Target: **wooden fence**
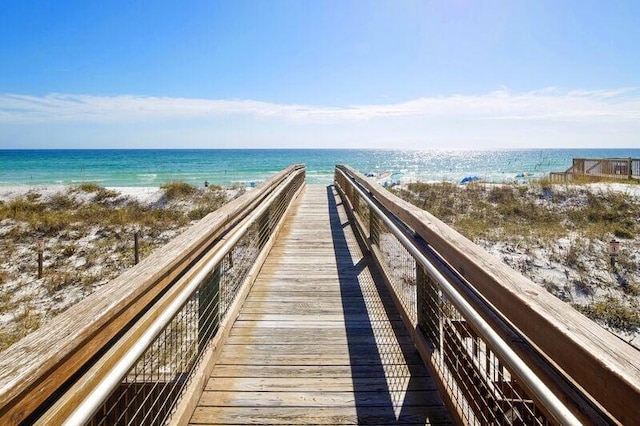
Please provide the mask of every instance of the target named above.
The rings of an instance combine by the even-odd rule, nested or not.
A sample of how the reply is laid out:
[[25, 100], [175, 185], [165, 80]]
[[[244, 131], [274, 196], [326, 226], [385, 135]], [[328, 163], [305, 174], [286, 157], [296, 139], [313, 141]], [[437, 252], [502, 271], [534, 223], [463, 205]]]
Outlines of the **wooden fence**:
[[[453, 414], [458, 414], [461, 423], [480, 424], [567, 424], [577, 423], [588, 424], [632, 424], [640, 418], [640, 351], [604, 329], [524, 276], [506, 265], [432, 215], [402, 200], [348, 166], [337, 166], [336, 180], [373, 254], [387, 273], [389, 284], [406, 316], [405, 320], [425, 361], [441, 379], [441, 391]], [[387, 227], [380, 227], [382, 213], [405, 232], [409, 246], [394, 240]], [[463, 312], [442, 283], [444, 276], [449, 284], [478, 314], [470, 316]], [[499, 351], [500, 347], [487, 338], [486, 331], [498, 333], [507, 345], [507, 351]], [[528, 367], [529, 372], [517, 368], [516, 362], [504, 356], [510, 350]], [[427, 271], [419, 255], [432, 262], [431, 272]], [[415, 266], [397, 271], [398, 265], [411, 263]]]
[[[294, 165], [276, 175], [259, 187], [234, 200], [206, 217], [172, 241], [86, 299], [56, 317], [40, 329], [8, 348], [0, 359], [0, 425], [32, 424], [60, 424], [71, 416], [106, 380], [114, 380], [119, 400], [128, 401], [123, 413], [117, 414], [118, 418], [129, 415], [128, 411], [139, 411], [138, 393], [156, 399], [176, 396], [180, 391], [174, 387], [184, 382], [183, 370], [189, 370], [190, 378], [201, 364], [193, 356], [203, 357], [215, 333], [220, 334], [225, 312], [231, 312], [232, 297], [225, 294], [225, 287], [218, 285], [216, 294], [210, 298], [200, 285], [183, 305], [189, 310], [184, 316], [192, 322], [173, 326], [176, 315], [156, 336], [167, 335], [166, 343], [156, 344], [156, 339], [142, 349], [146, 351], [142, 358], [133, 359], [135, 370], [146, 355], [151, 354], [152, 371], [143, 371], [141, 379], [129, 377], [141, 375], [132, 370], [119, 377], [111, 373], [140, 346], [139, 342], [190, 288], [189, 278], [205, 270], [201, 263], [217, 256], [224, 260], [226, 269], [235, 270], [240, 261], [224, 248], [245, 228], [252, 226], [253, 232], [241, 253], [255, 253], [246, 264], [245, 276], [252, 277], [283, 219], [284, 212], [304, 186], [305, 170], [304, 165]], [[173, 362], [179, 371], [169, 371], [172, 377], [166, 378], [164, 366], [153, 352], [154, 346], [171, 347], [184, 358]], [[206, 275], [202, 283], [219, 284], [218, 268]], [[203, 321], [202, 301], [209, 302], [212, 321]], [[118, 404], [114, 403], [101, 417], [108, 424]], [[229, 291], [235, 297], [245, 287], [242, 283], [235, 283]], [[153, 418], [132, 422], [136, 424], [160, 423]], [[176, 401], [157, 403], [169, 410]], [[109, 402], [112, 398], [108, 394], [97, 403]], [[97, 411], [80, 413], [89, 419]], [[203, 322], [213, 326], [201, 332]], [[186, 344], [195, 342], [195, 351]], [[204, 375], [195, 374], [197, 380]], [[254, 248], [256, 240], [261, 244]], [[178, 333], [181, 340], [176, 344]]]
[[610, 158], [598, 159], [574, 158], [572, 166], [564, 172], [553, 172], [549, 174], [552, 181], [561, 182], [570, 181], [577, 177], [613, 179], [640, 179], [640, 159], [636, 158]]

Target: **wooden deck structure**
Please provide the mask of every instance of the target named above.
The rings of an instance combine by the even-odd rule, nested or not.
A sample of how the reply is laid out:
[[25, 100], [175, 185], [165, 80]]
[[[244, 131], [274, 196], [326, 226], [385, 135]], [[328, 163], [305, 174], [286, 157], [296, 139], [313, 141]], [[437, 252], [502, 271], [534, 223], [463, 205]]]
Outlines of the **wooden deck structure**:
[[365, 255], [349, 224], [343, 208], [332, 187], [307, 186], [266, 261], [232, 329], [190, 422], [194, 425], [217, 424], [450, 424], [449, 416], [439, 395], [407, 333], [385, 287], [369, 257]]
[[205, 218], [125, 273], [5, 351], [0, 358], [0, 424], [74, 425], [341, 424], [635, 424], [640, 416], [640, 351], [609, 333], [426, 212], [402, 200], [347, 165], [336, 166], [334, 186], [306, 186], [304, 165], [292, 165]]
[[549, 178], [553, 181], [560, 182], [565, 182], [570, 181], [576, 178], [585, 178], [608, 179], [625, 180], [640, 179], [640, 158], [574, 158], [572, 162], [572, 166], [563, 172], [553, 172], [549, 174]]

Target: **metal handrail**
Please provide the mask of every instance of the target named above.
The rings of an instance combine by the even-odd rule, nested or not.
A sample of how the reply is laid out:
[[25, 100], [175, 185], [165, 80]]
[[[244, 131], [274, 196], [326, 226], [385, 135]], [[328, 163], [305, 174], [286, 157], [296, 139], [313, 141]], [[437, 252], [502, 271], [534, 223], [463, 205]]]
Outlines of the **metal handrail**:
[[202, 260], [192, 269], [198, 270], [195, 275], [185, 275], [176, 284], [187, 282], [186, 286], [176, 295], [168, 307], [163, 311], [119, 361], [114, 365], [100, 382], [76, 408], [63, 424], [70, 426], [86, 424], [118, 385], [160, 333], [164, 330], [202, 282], [216, 267], [242, 237], [253, 223], [270, 207], [273, 202], [293, 180], [296, 176], [289, 176], [279, 190], [272, 193], [229, 235], [224, 238], [222, 245], [213, 249], [213, 254]]
[[526, 385], [531, 392], [560, 424], [580, 425], [581, 423], [574, 415], [492, 328], [466, 299], [462, 296], [442, 273], [438, 269], [402, 231], [398, 228], [396, 224], [371, 198], [370, 194], [366, 193], [355, 181], [342, 170], [338, 168], [337, 171], [343, 175], [351, 185], [365, 201], [369, 207], [385, 224], [393, 234], [411, 254], [416, 260], [441, 287], [446, 296], [474, 327], [478, 333], [490, 343], [495, 351]]

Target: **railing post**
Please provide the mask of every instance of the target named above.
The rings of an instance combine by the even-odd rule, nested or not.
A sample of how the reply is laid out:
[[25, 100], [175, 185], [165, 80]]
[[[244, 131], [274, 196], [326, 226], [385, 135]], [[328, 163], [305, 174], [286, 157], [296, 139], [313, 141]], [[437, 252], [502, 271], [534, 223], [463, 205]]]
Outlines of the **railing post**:
[[271, 207], [269, 207], [264, 213], [258, 221], [258, 247], [262, 248], [268, 239], [270, 234], [270, 225]]
[[434, 347], [439, 347], [441, 338], [440, 315], [440, 299], [437, 285], [424, 270], [422, 266], [416, 263], [416, 286], [417, 320], [418, 326], [427, 337], [430, 338]]
[[207, 343], [216, 333], [218, 329], [220, 320], [220, 297], [221, 267], [219, 264], [202, 284], [198, 292], [198, 352], [204, 351]]
[[45, 246], [44, 238], [39, 238], [37, 241], [38, 263], [38, 274], [36, 278], [41, 279], [43, 275], [43, 264], [44, 244]]
[[369, 232], [370, 244], [379, 246], [379, 221], [377, 217], [371, 209], [369, 212]]

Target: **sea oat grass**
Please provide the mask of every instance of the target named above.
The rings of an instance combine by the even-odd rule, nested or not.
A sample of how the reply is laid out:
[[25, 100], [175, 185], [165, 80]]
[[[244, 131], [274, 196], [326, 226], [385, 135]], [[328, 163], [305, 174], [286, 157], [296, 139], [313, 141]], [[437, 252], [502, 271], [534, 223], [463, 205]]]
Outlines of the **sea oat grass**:
[[94, 196], [93, 201], [99, 203], [106, 203], [111, 202], [120, 195], [117, 191], [113, 190], [109, 190], [104, 188], [101, 188], [96, 191]]
[[[640, 230], [640, 198], [633, 191], [601, 185], [595, 185], [590, 181], [557, 184], [546, 180], [525, 185], [476, 183], [464, 186], [447, 183], [428, 183], [410, 184], [393, 190], [397, 195], [413, 204], [430, 212], [461, 233], [496, 254], [510, 266], [537, 282], [561, 300], [574, 304], [586, 315], [613, 330], [637, 330], [636, 324], [640, 293], [640, 257], [638, 253]], [[610, 265], [608, 243], [613, 237], [622, 242], [615, 266]]]
[[194, 194], [197, 190], [197, 188], [185, 182], [179, 181], [167, 183], [161, 186], [161, 189], [163, 189], [168, 200], [172, 200], [185, 198]]
[[[134, 265], [134, 233], [138, 231], [140, 238], [140, 255], [142, 259], [177, 235], [189, 224], [224, 205], [233, 191], [219, 187], [197, 188], [184, 184], [171, 184], [166, 186], [170, 196], [144, 204], [124, 195], [92, 183], [86, 183], [52, 194], [29, 193], [0, 203], [0, 262], [7, 267], [0, 270], [0, 312], [14, 312], [13, 320], [4, 320], [0, 334], [0, 351], [38, 326], [41, 319], [63, 311], [77, 298], [88, 294]], [[37, 300], [38, 311], [30, 302], [12, 302], [10, 296], [16, 289], [28, 289]], [[45, 239], [43, 278], [37, 281], [37, 253], [36, 242], [40, 237]], [[244, 192], [237, 189], [236, 194]]]
[[22, 301], [20, 304], [21, 307], [15, 312], [14, 319], [11, 326], [0, 329], [0, 351], [2, 351], [28, 334], [36, 330], [40, 327], [42, 321], [41, 317], [37, 311], [32, 305], [30, 301]]
[[93, 182], [84, 182], [80, 184], [71, 188], [72, 193], [73, 191], [77, 192], [94, 193], [99, 191], [103, 189], [103, 187], [97, 183]]
[[79, 275], [76, 271], [64, 271], [62, 272], [54, 271], [48, 273], [44, 280], [44, 287], [48, 290], [49, 294], [53, 294], [59, 291], [63, 290], [81, 282]]
[[615, 329], [627, 331], [634, 331], [640, 328], [640, 314], [638, 310], [638, 306], [630, 306], [618, 299], [611, 297], [606, 297], [605, 299], [585, 306], [576, 305], [576, 308], [584, 313], [591, 318], [597, 321], [605, 324]]

